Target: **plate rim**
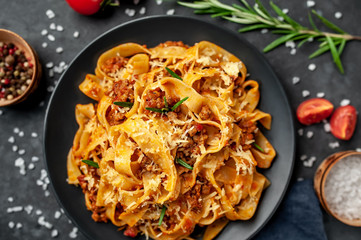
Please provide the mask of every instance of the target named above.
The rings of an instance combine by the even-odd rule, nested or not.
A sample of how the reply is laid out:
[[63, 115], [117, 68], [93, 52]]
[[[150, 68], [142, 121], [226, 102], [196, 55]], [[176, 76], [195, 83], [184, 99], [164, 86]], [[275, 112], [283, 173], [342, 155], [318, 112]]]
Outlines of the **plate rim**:
[[[281, 82], [274, 71], [269, 61], [260, 50], [259, 50], [244, 37], [234, 31], [223, 25], [218, 25], [209, 21], [191, 16], [173, 15], [153, 15], [149, 16], [146, 16], [124, 22], [109, 29], [102, 33], [84, 46], [80, 52], [78, 52], [68, 65], [71, 66], [89, 47], [102, 38], [119, 28], [132, 24], [149, 20], [170, 18], [175, 19], [193, 21], [199, 22], [206, 25], [211, 25], [221, 31], [224, 31], [233, 36], [237, 37], [237, 39], [243, 43], [255, 53], [260, 56], [277, 84], [277, 88], [279, 89], [287, 107], [288, 116], [291, 129], [290, 133], [292, 140], [291, 152], [292, 156], [290, 170], [283, 190], [275, 206], [266, 218], [260, 225], [247, 239], [250, 239], [256, 235], [262, 230], [275, 214], [283, 201], [289, 188], [294, 171], [295, 161], [296, 145], [295, 128], [294, 123], [295, 119], [292, 113], [291, 105], [289, 99]], [[44, 149], [43, 154], [43, 160], [45, 163], [45, 168], [50, 180], [51, 190], [58, 204], [64, 211], [67, 216], [71, 221], [82, 233], [87, 239], [94, 239], [87, 231], [83, 230], [64, 206], [54, 186], [52, 177], [49, 171], [47, 156], [46, 137], [48, 129], [48, 118], [51, 106], [58, 88], [64, 80], [64, 77], [68, 70], [67, 68], [59, 77], [59, 81], [49, 99], [46, 109], [43, 128], [43, 138], [42, 145]], [[216, 238], [220, 236], [219, 234]]]

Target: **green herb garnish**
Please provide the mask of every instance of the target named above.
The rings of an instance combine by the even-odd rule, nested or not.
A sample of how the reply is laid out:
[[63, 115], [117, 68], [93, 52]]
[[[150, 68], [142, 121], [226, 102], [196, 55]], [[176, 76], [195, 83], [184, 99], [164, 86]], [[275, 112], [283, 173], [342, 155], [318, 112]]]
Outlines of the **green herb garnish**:
[[188, 169], [193, 170], [193, 167], [186, 163], [186, 162], [179, 158], [176, 158], [176, 162], [182, 166]]
[[148, 108], [150, 107], [144, 108], [147, 110], [160, 113], [165, 113], [176, 110], [177, 108], [178, 107], [185, 101], [190, 97], [186, 97], [177, 102], [172, 108], [169, 108], [169, 105], [166, 100], [166, 97], [164, 97], [165, 105], [165, 107], [160, 109], [156, 108]]
[[253, 145], [255, 147], [260, 151], [263, 153], [265, 153], [264, 149], [259, 146], [259, 145], [254, 142]]
[[98, 162], [97, 164], [96, 162], [89, 160], [80, 160], [83, 162], [89, 165], [90, 166], [97, 168], [99, 168]]
[[165, 213], [167, 209], [168, 208], [164, 205], [163, 205], [160, 217], [158, 225], [161, 226], [163, 219], [165, 215]]
[[132, 108], [132, 106], [135, 104], [131, 102], [114, 102], [112, 103], [118, 106]]
[[[303, 26], [283, 12], [277, 5], [270, 1], [269, 5], [275, 14], [273, 17], [271, 12], [267, 10], [259, 0], [255, 0], [256, 4], [252, 6], [245, 0], [240, 0], [241, 4], [236, 4], [228, 5], [216, 0], [197, 0], [192, 3], [180, 1], [178, 3], [183, 6], [195, 9], [194, 13], [199, 14], [211, 14], [212, 17], [221, 17], [229, 21], [245, 25], [247, 25], [239, 29], [239, 32], [245, 32], [264, 29], [270, 29], [272, 33], [283, 35], [276, 39], [263, 49], [264, 53], [270, 51], [282, 44], [288, 41], [299, 41], [298, 47], [301, 47], [304, 43], [316, 40], [320, 42], [317, 50], [309, 56], [310, 59], [318, 56], [326, 52], [330, 52], [334, 62], [340, 72], [344, 74], [344, 70], [340, 58], [346, 44], [346, 42], [354, 40], [361, 41], [361, 36], [352, 35], [346, 32], [336, 25], [320, 15], [313, 9], [308, 15], [310, 27]], [[313, 20], [312, 15], [316, 17], [327, 27], [329, 32], [320, 31]]]
[[183, 81], [183, 79], [177, 74], [167, 67], [164, 68], [167, 70], [167, 71], [171, 76], [180, 80]]

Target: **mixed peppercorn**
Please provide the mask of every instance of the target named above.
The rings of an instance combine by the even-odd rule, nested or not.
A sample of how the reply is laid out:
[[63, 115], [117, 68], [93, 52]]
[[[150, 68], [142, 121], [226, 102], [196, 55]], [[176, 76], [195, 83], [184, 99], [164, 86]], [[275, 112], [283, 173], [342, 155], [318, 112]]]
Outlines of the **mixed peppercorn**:
[[11, 100], [23, 94], [30, 85], [33, 73], [33, 64], [31, 63], [31, 59], [27, 59], [23, 51], [16, 46], [12, 43], [8, 43], [0, 42], [0, 101]]

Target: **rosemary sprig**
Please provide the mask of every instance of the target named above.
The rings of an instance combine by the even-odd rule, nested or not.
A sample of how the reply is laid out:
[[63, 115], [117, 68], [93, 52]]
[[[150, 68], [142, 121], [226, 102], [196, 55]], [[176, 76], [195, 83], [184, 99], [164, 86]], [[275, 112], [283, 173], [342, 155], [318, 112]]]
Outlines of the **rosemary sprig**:
[[159, 220], [158, 225], [161, 226], [163, 219], [165, 215], [165, 213], [167, 209], [168, 208], [164, 205], [163, 205], [161, 213]]
[[95, 162], [90, 160], [81, 160], [82, 162], [88, 164], [88, 165], [96, 168], [100, 168], [99, 167], [98, 163]]
[[186, 163], [186, 162], [179, 158], [176, 158], [176, 162], [182, 166], [188, 169], [193, 170], [193, 167]]
[[265, 153], [264, 149], [259, 146], [258, 144], [254, 142], [253, 145], [253, 146], [263, 153]]
[[165, 113], [176, 110], [181, 104], [189, 98], [190, 97], [186, 97], [177, 102], [172, 108], [169, 108], [169, 105], [166, 100], [166, 97], [164, 96], [165, 107], [160, 109], [156, 108], [149, 108], [151, 107], [144, 108], [147, 110], [160, 113]]
[[131, 102], [114, 102], [112, 103], [118, 106], [132, 108], [132, 106], [135, 104]]
[[183, 79], [177, 74], [167, 67], [165, 67], [166, 70], [171, 76], [180, 80], [183, 81]]
[[[311, 28], [305, 27], [287, 15], [275, 4], [271, 0], [270, 5], [276, 15], [274, 16], [265, 8], [259, 0], [255, 0], [256, 3], [252, 8], [246, 0], [239, 0], [242, 5], [236, 4], [229, 5], [224, 4], [217, 0], [199, 0], [192, 3], [188, 2], [178, 2], [180, 5], [195, 9], [194, 13], [199, 14], [211, 14], [212, 17], [221, 17], [232, 22], [247, 25], [240, 29], [239, 32], [244, 32], [261, 29], [271, 29], [273, 33], [283, 35], [266, 46], [262, 51], [268, 52], [274, 49], [280, 45], [288, 41], [299, 41], [298, 47], [300, 47], [305, 43], [314, 40], [320, 41], [319, 48], [309, 56], [310, 59], [327, 52], [331, 53], [333, 60], [341, 73], [345, 73], [341, 61], [341, 55], [347, 42], [353, 40], [361, 41], [361, 36], [354, 36], [344, 31], [339, 27], [320, 15], [314, 9], [308, 16]], [[316, 16], [331, 32], [323, 32], [318, 29], [312, 18], [312, 15]]]

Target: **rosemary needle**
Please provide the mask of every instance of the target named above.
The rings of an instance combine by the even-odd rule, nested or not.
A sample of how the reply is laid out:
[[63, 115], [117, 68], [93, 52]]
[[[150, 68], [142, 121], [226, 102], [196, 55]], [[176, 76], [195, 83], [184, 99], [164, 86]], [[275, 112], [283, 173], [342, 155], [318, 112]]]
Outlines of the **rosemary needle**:
[[97, 168], [99, 168], [98, 162], [97, 164], [96, 162], [89, 160], [80, 160], [83, 162], [89, 165], [90, 166]]
[[134, 104], [130, 102], [121, 102], [117, 101], [112, 103], [118, 106], [131, 108]]
[[164, 205], [163, 205], [160, 217], [158, 225], [161, 226], [163, 219], [165, 215], [165, 213], [167, 209], [168, 208]]

